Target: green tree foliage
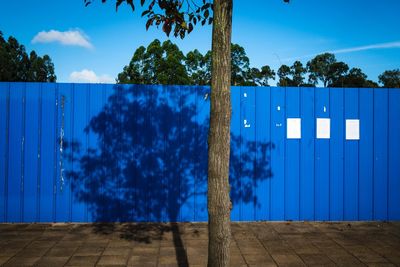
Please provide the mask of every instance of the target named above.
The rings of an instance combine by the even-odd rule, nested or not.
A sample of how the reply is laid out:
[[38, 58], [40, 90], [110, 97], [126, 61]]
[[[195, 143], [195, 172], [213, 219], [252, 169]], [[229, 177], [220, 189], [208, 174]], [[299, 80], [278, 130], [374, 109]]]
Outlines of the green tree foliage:
[[383, 87], [390, 88], [400, 88], [400, 69], [395, 69], [393, 70], [387, 70], [382, 73], [378, 78], [379, 78], [379, 82], [383, 84]]
[[278, 70], [277, 73], [279, 80], [277, 85], [280, 86], [291, 86], [292, 81], [291, 81], [290, 77], [291, 73], [291, 71], [290, 67], [286, 65], [282, 65]]
[[348, 73], [341, 77], [329, 86], [332, 87], [351, 87], [355, 88], [372, 87], [379, 87], [378, 84], [372, 81], [367, 79], [367, 75], [363, 73], [361, 69], [359, 68], [351, 68]]
[[246, 80], [244, 85], [253, 86], [269, 86], [269, 82], [268, 84], [269, 79], [275, 79], [275, 72], [267, 65], [261, 67], [261, 69], [255, 68], [254, 67], [249, 70], [246, 76]]
[[54, 65], [51, 59], [47, 54], [42, 57], [38, 56], [35, 51], [32, 51], [28, 57], [24, 46], [18, 43], [18, 42], [14, 37], [10, 36], [7, 41], [3, 37], [1, 30], [0, 33], [0, 81], [9, 81], [32, 82], [56, 82], [56, 76], [54, 70]]
[[[140, 0], [140, 5], [144, 10], [141, 14], [142, 17], [147, 17], [146, 28], [147, 29], [151, 26], [161, 26], [163, 31], [168, 37], [172, 31], [174, 37], [179, 37], [182, 39], [193, 30], [197, 23], [203, 26], [206, 24], [212, 24], [213, 20], [212, 14], [213, 12], [213, 5], [212, 1], [204, 0], [197, 2], [194, 0], [181, 1], [171, 0]], [[115, 0], [117, 10], [122, 3], [125, 3], [131, 7], [134, 12], [136, 8], [135, 0]], [[85, 5], [87, 6], [95, 0], [84, 0]], [[108, 0], [101, 0], [102, 4]]]
[[238, 86], [268, 86], [268, 79], [275, 79], [275, 72], [267, 65], [263, 66], [259, 69], [254, 67], [250, 67], [250, 60], [247, 56], [244, 48], [238, 44], [231, 44], [231, 84]]
[[[295, 61], [291, 66], [283, 65], [278, 69], [277, 73], [267, 65], [260, 68], [250, 67], [250, 61], [244, 48], [238, 44], [232, 44], [231, 49], [232, 65], [231, 69], [232, 85], [241, 86], [269, 86], [268, 81], [278, 76], [278, 86], [302, 87], [314, 86], [320, 81], [327, 87], [335, 87], [374, 88], [380, 86], [375, 82], [367, 79], [367, 75], [359, 68], [349, 68], [345, 62], [338, 62], [333, 54], [326, 53], [317, 56], [308, 62], [306, 67], [299, 61]], [[204, 55], [196, 49], [184, 55], [176, 45], [169, 41], [162, 43], [156, 39], [146, 47], [142, 46], [136, 50], [130, 62], [117, 77], [118, 83], [155, 84], [211, 85], [211, 51], [207, 51]], [[386, 87], [399, 87], [400, 70], [384, 71], [379, 77], [381, 83]], [[29, 59], [33, 63], [37, 57], [33, 50]], [[304, 83], [308, 73], [309, 83]], [[43, 78], [44, 72], [36, 74]], [[33, 77], [31, 73], [28, 77]], [[39, 58], [39, 62], [43, 61]], [[51, 61], [46, 64], [51, 64]]]
[[[250, 67], [250, 60], [248, 57], [244, 48], [238, 44], [231, 44], [231, 84], [235, 86], [268, 86], [268, 79], [275, 79], [275, 73], [267, 64], [259, 69], [254, 67]], [[209, 59], [211, 64], [211, 52], [206, 53], [210, 55]]]
[[185, 60], [184, 54], [180, 51], [178, 47], [169, 40], [162, 43], [156, 39], [145, 48], [142, 46], [137, 49], [134, 54], [129, 65], [125, 66], [122, 72], [118, 74], [117, 83], [124, 83], [147, 84], [170, 84], [181, 85], [190, 84], [190, 80], [186, 68], [184, 64]]
[[246, 54], [245, 49], [241, 46], [237, 44], [232, 44], [231, 47], [231, 84], [234, 85], [245, 85], [246, 83], [246, 77], [250, 71], [250, 61]]
[[42, 57], [37, 56], [36, 52], [33, 50], [30, 54], [30, 58], [29, 59], [30, 63], [30, 67], [28, 70], [28, 80], [30, 81], [47, 82], [54, 82], [56, 81], [56, 77], [54, 73], [54, 65], [51, 59], [47, 54]]
[[323, 83], [324, 87], [329, 87], [334, 84], [338, 82], [347, 72], [349, 68], [345, 63], [341, 62], [337, 62], [335, 55], [330, 53], [326, 53], [318, 55], [307, 63], [307, 69], [309, 73], [309, 83], [316, 85], [320, 81]]
[[307, 69], [309, 73], [309, 83], [316, 85], [319, 81], [323, 83], [324, 87], [355, 87], [359, 88], [368, 87], [378, 87], [378, 84], [372, 81], [367, 79], [367, 75], [363, 73], [360, 68], [353, 68], [349, 70], [349, 67], [346, 63], [337, 61], [335, 55], [330, 53], [323, 53], [325, 54], [318, 55], [307, 63]]
[[[135, 52], [129, 64], [123, 68], [122, 72], [118, 74], [117, 83], [150, 84], [211, 85], [211, 51], [207, 51], [204, 56], [196, 49], [192, 51], [188, 52], [186, 57], [178, 47], [170, 41], [166, 41], [162, 44], [157, 39], [149, 44], [147, 48], [140, 46]], [[237, 44], [232, 44], [232, 48], [231, 52], [232, 62], [231, 74], [232, 78], [232, 85], [243, 86], [268, 86], [268, 79], [275, 79], [275, 72], [267, 65], [260, 68], [250, 68], [250, 61], [243, 47]]]
[[204, 56], [196, 49], [187, 53], [185, 61], [186, 69], [191, 81], [191, 84], [198, 85], [211, 85], [211, 51], [208, 51]]
[[290, 86], [294, 87], [305, 86], [309, 86], [308, 84], [304, 84], [305, 75], [307, 72], [306, 68], [304, 68], [302, 63], [299, 61], [295, 61], [292, 66], [289, 67], [288, 65], [283, 65], [278, 69], [278, 73], [279, 80], [277, 85], [280, 86]]
[[[291, 66], [283, 65], [278, 69], [277, 73], [267, 65], [260, 68], [250, 67], [250, 61], [244, 48], [237, 44], [232, 44], [231, 49], [232, 64], [231, 69], [232, 85], [241, 86], [269, 86], [268, 81], [278, 76], [278, 86], [304, 87], [314, 86], [319, 82], [323, 83], [325, 87], [353, 87], [360, 88], [367, 87], [372, 88], [380, 86], [375, 82], [367, 79], [367, 75], [359, 68], [350, 69], [346, 63], [337, 61], [334, 55], [327, 53], [318, 55], [307, 63], [306, 67], [299, 61], [295, 61]], [[207, 51], [204, 55], [196, 49], [189, 52], [185, 56], [178, 46], [169, 41], [162, 43], [156, 39], [146, 47], [142, 46], [136, 50], [129, 65], [125, 66], [122, 72], [118, 74], [117, 83], [154, 84], [206, 85], [211, 85], [211, 51]], [[381, 82], [386, 87], [399, 87], [399, 70], [386, 71], [379, 77]], [[22, 62], [30, 61], [32, 66], [36, 64], [50, 66], [46, 69], [52, 68], [51, 60], [46, 56], [40, 59], [33, 50], [29, 58], [22, 57]], [[41, 80], [45, 79], [46, 68], [34, 67], [37, 72], [26, 74], [32, 80]], [[22, 64], [22, 69], [29, 68], [29, 64]], [[308, 73], [309, 83], [304, 83]]]
[[292, 77], [292, 86], [304, 86], [304, 76], [307, 72], [307, 70], [300, 61], [295, 61], [291, 67], [290, 68], [291, 73]]
[[261, 67], [261, 73], [260, 71], [261, 76], [258, 81], [259, 85], [262, 86], [269, 86], [268, 81], [270, 79], [275, 80], [275, 75], [276, 75], [275, 71], [270, 68], [270, 66], [266, 65], [265, 65]]

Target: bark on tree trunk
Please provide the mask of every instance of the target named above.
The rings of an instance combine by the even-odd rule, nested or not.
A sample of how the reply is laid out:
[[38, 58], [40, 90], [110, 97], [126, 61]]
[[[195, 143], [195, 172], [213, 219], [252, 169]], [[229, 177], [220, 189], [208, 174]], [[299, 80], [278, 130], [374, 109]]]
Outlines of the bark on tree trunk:
[[231, 42], [232, 20], [232, 0], [214, 0], [214, 16], [212, 38], [212, 70], [211, 95], [210, 126], [208, 140], [208, 210], [209, 220], [208, 227], [209, 231], [208, 264], [209, 267], [219, 266], [229, 266], [230, 260], [230, 241], [231, 237], [230, 220], [231, 203], [230, 198], [229, 173], [230, 139], [231, 103], [230, 95], [231, 73]]

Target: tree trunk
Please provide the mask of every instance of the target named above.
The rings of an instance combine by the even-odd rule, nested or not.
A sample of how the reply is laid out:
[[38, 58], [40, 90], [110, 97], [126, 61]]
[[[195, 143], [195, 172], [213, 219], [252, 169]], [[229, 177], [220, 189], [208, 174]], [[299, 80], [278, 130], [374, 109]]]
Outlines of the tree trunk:
[[209, 233], [208, 262], [208, 267], [221, 266], [229, 266], [230, 260], [230, 241], [231, 237], [230, 220], [231, 203], [230, 199], [229, 174], [230, 140], [231, 102], [230, 95], [231, 73], [231, 42], [232, 20], [232, 0], [214, 0], [214, 16], [212, 38], [212, 69], [211, 92], [210, 126], [208, 140], [208, 209], [209, 221], [208, 225]]

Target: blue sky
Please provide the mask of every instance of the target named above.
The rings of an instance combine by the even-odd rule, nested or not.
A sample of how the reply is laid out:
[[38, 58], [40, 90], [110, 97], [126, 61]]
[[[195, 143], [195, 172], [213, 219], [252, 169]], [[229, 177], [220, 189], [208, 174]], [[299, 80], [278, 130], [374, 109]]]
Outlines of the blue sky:
[[[253, 66], [269, 65], [276, 71], [282, 63], [290, 65], [297, 59], [305, 63], [316, 54], [327, 51], [336, 52], [337, 59], [346, 62], [351, 67], [359, 67], [373, 80], [377, 81], [379, 74], [388, 69], [400, 68], [400, 25], [399, 20], [400, 0], [292, 0], [290, 4], [284, 4], [282, 0], [234, 0], [233, 29], [233, 42], [242, 45], [245, 49]], [[84, 7], [83, 0], [65, 1], [46, 0], [36, 1], [29, 0], [11, 1], [2, 0], [0, 4], [0, 29], [6, 37], [13, 35], [29, 50], [36, 50], [40, 55], [49, 54], [53, 60], [59, 82], [82, 81], [105, 82], [113, 81], [124, 65], [128, 64], [135, 49], [141, 45], [147, 46], [154, 39], [166, 40], [167, 38], [161, 30], [154, 27], [145, 31], [145, 19], [140, 17], [140, 11], [132, 13], [131, 9], [124, 5], [115, 13], [115, 1], [111, 0], [102, 5], [100, 0], [88, 7]], [[193, 32], [183, 40], [170, 37], [185, 53], [196, 48], [204, 53], [211, 48], [211, 26], [196, 27]]]

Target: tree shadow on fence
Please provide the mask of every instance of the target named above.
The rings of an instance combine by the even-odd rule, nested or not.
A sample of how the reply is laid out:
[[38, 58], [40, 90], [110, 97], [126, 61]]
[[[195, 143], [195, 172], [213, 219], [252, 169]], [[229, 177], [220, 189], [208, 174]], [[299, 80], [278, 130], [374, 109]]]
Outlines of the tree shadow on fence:
[[[130, 224], [120, 237], [141, 242], [149, 242], [160, 237], [166, 232], [172, 232], [178, 263], [182, 266], [188, 266], [188, 261], [180, 235], [178, 225], [173, 222], [196, 220], [196, 213], [201, 212], [206, 213], [207, 165], [207, 138], [209, 121], [204, 111], [208, 111], [209, 103], [204, 97], [205, 88], [165, 86], [114, 85], [114, 91], [100, 112], [91, 119], [85, 130], [89, 137], [96, 140], [96, 146], [83, 150], [78, 141], [66, 140], [64, 149], [68, 160], [76, 163], [74, 170], [66, 170], [65, 174], [71, 181], [73, 193], [77, 200], [87, 205], [94, 222], [172, 222], [171, 224]], [[258, 205], [255, 190], [259, 182], [272, 177], [270, 165], [270, 152], [273, 147], [272, 143], [244, 142], [241, 137], [232, 135], [231, 148], [231, 168], [230, 177], [232, 202], [234, 207], [238, 203], [251, 203]], [[106, 233], [107, 227], [96, 223], [98, 232]], [[251, 153], [259, 155], [256, 162], [254, 157], [249, 157]], [[244, 183], [240, 177], [251, 177]]]

